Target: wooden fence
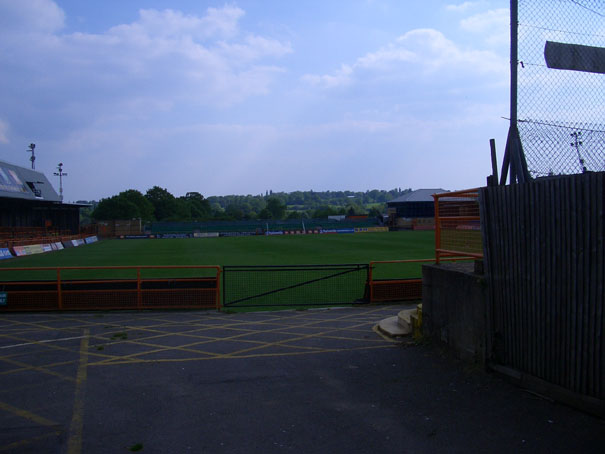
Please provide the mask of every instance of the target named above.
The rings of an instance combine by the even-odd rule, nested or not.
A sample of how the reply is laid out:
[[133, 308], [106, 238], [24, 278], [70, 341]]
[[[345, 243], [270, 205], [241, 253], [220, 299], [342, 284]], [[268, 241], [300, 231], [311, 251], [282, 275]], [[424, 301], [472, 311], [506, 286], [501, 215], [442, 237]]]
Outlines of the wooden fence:
[[605, 335], [604, 306], [605, 302], [604, 227], [605, 173], [587, 173], [582, 175], [554, 177], [511, 186], [494, 186], [481, 189], [480, 199], [485, 258], [491, 303], [488, 318], [493, 330], [491, 334], [493, 360], [498, 364], [554, 385], [562, 390], [593, 399], [602, 406], [605, 396]]

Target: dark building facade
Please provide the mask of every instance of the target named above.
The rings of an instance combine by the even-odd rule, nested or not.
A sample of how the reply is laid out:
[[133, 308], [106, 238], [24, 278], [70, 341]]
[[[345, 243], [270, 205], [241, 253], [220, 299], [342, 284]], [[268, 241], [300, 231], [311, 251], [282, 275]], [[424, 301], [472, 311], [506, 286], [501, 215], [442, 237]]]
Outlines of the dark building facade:
[[445, 189], [422, 189], [410, 192], [388, 202], [387, 204], [389, 217], [400, 218], [433, 218], [435, 215], [433, 194], [447, 192]]
[[0, 227], [13, 228], [20, 228], [35, 227], [63, 231], [75, 234], [79, 233], [79, 208], [83, 205], [73, 204], [63, 204], [59, 196], [43, 173], [39, 172], [0, 161]]

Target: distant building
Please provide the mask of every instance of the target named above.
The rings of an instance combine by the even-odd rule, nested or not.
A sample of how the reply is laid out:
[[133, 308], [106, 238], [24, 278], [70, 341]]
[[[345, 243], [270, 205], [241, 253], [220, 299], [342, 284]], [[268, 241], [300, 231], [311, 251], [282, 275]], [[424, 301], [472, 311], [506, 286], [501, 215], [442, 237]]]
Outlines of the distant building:
[[406, 193], [399, 197], [387, 202], [388, 226], [395, 228], [414, 228], [418, 224], [425, 226], [435, 225], [430, 223], [434, 216], [434, 201], [432, 194], [448, 192], [441, 188], [434, 189], [421, 189]]
[[66, 204], [62, 203], [59, 196], [43, 173], [37, 171], [0, 161], [0, 227], [12, 228], [17, 227], [38, 227], [68, 232], [72, 234], [79, 234], [79, 208], [84, 205], [78, 204]]

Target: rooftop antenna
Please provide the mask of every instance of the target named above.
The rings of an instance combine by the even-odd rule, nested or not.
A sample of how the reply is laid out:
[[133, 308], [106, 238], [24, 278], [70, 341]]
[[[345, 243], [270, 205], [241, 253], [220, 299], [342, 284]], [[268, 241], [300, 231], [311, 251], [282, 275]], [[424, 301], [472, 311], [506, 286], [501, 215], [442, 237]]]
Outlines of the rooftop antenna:
[[54, 176], [59, 176], [60, 184], [59, 188], [60, 190], [60, 197], [61, 203], [63, 200], [63, 193], [62, 178], [68, 174], [64, 172], [63, 173], [62, 165], [63, 167], [63, 163], [59, 163], [57, 167], [58, 172], [54, 172]]
[[26, 151], [32, 153], [32, 155], [30, 158], [32, 169], [35, 169], [35, 144], [33, 143], [31, 143]]

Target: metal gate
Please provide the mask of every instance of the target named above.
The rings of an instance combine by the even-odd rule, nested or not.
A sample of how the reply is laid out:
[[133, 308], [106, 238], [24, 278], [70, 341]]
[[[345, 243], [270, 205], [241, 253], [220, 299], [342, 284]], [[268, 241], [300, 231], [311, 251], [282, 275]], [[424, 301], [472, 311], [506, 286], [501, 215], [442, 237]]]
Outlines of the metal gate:
[[266, 307], [279, 308], [364, 303], [367, 296], [369, 264], [339, 264], [335, 265], [295, 265], [273, 266], [223, 266], [223, 307]]

